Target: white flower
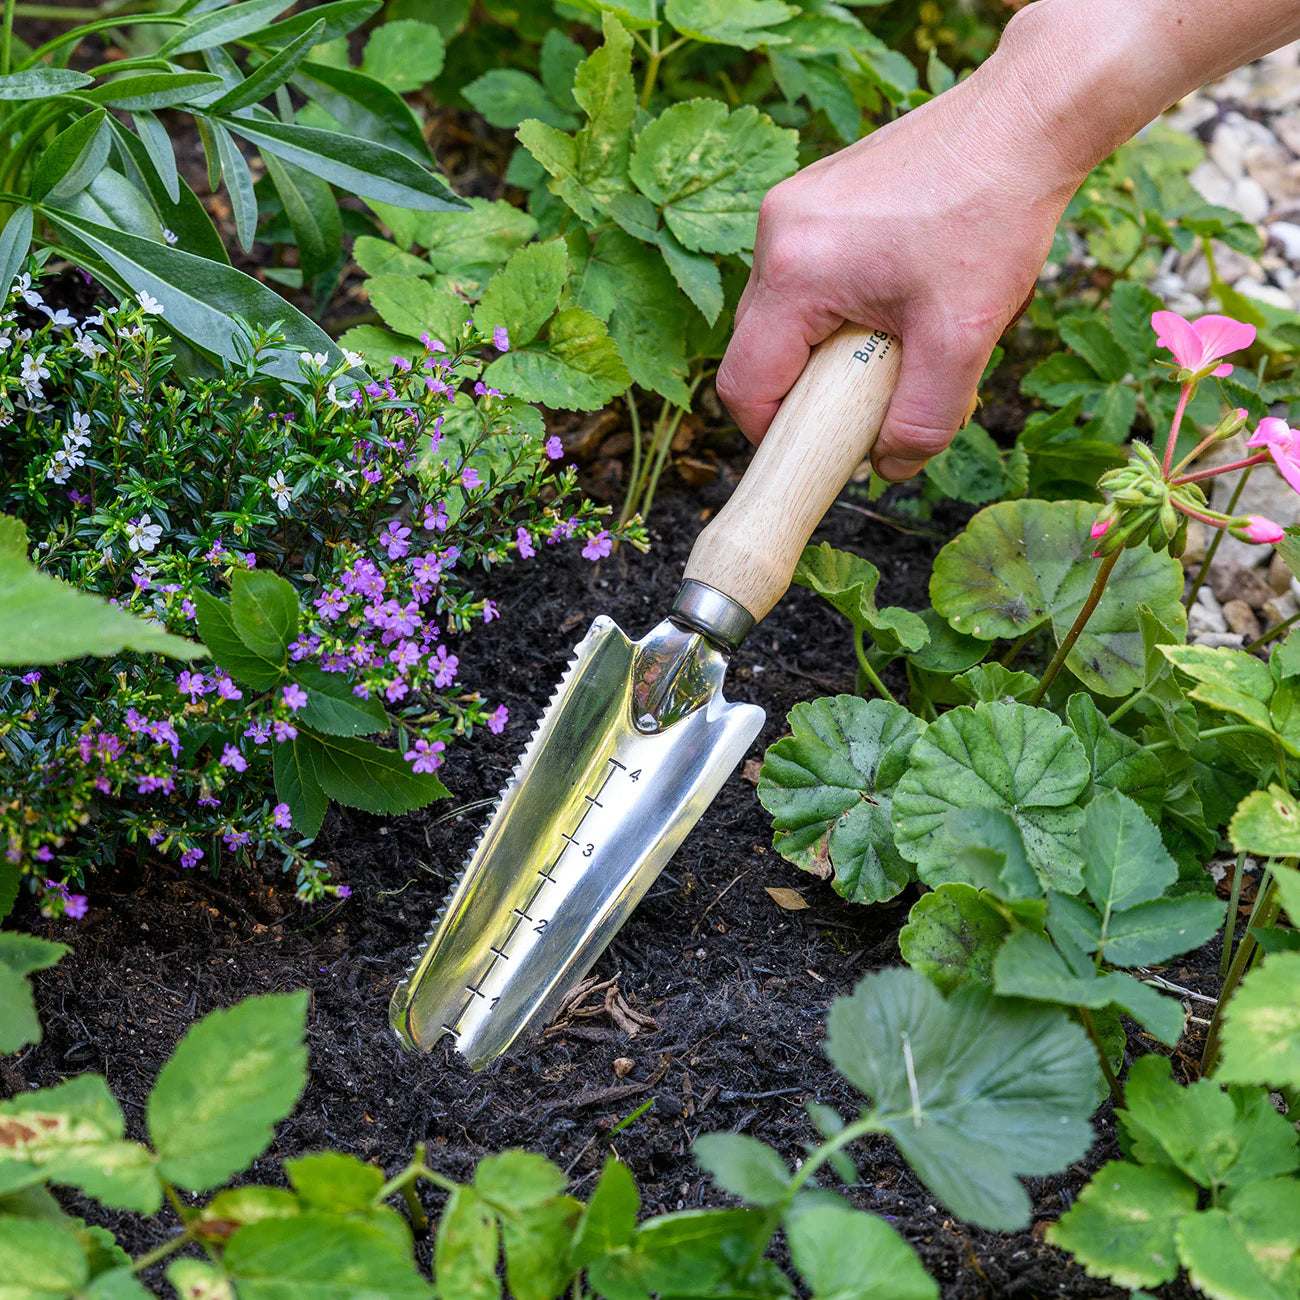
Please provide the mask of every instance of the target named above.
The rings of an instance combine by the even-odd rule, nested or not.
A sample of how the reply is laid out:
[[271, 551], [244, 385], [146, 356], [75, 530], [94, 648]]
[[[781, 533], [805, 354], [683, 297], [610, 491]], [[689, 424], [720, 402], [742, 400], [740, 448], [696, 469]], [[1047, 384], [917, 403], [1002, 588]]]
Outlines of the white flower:
[[349, 368], [358, 368], [364, 366], [364, 357], [360, 353], [350, 350], [344, 349], [343, 354], [344, 358]]
[[60, 449], [54, 453], [53, 459], [46, 472], [46, 476], [55, 483], [60, 485], [66, 482], [74, 466], [70, 463], [70, 459], [66, 450]]
[[162, 304], [145, 291], [141, 290], [136, 295], [136, 299], [142, 311], [146, 314], [162, 315], [165, 311]]
[[21, 380], [25, 386], [34, 384], [39, 385], [41, 379], [50, 377], [50, 370], [44, 365], [46, 354], [41, 353], [34, 356], [30, 354], [24, 356], [21, 368]]
[[277, 471], [266, 481], [278, 508], [282, 511], [286, 511], [290, 503], [290, 488], [286, 482], [282, 471]]
[[79, 333], [74, 341], [73, 347], [89, 360], [93, 361], [108, 351], [103, 345], [99, 344], [84, 333]]
[[63, 438], [65, 448], [70, 449], [88, 447], [91, 441], [89, 436], [90, 418], [88, 414], [74, 412], [68, 429]]
[[130, 521], [126, 526], [129, 549], [133, 552], [152, 552], [157, 546], [161, 538], [162, 530], [161, 525], [150, 523], [150, 515], [146, 513], [137, 521]]
[[300, 360], [304, 366], [322, 372], [329, 364], [329, 359], [326, 353], [312, 353], [304, 351], [300, 355]]
[[63, 307], [54, 312], [46, 305], [42, 304], [40, 309], [48, 316], [53, 327], [67, 329], [75, 327], [77, 320]]
[[24, 273], [18, 277], [14, 287], [29, 307], [40, 308], [44, 306], [44, 300], [38, 292], [31, 288], [31, 275]]
[[175, 232], [167, 228], [163, 228], [163, 235], [165, 242], [169, 245], [174, 245], [178, 243], [179, 239]]
[[334, 406], [342, 406], [343, 404], [340, 400], [337, 394], [335, 383], [329, 383], [327, 390], [327, 398]]

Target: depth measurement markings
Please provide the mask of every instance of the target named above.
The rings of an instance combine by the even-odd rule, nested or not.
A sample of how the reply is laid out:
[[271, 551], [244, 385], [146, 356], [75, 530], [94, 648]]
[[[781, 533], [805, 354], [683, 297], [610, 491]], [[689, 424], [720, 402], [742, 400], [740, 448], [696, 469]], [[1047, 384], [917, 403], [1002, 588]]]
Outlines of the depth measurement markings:
[[[553, 862], [536, 872], [538, 879], [532, 892], [522, 907], [512, 908], [513, 922], [499, 943], [489, 948], [492, 957], [476, 983], [464, 986], [469, 996], [451, 1023], [444, 1023], [441, 1028], [457, 1036], [461, 1035], [460, 1025], [477, 998], [487, 999], [488, 995], [481, 990], [498, 963], [510, 960], [507, 949], [522, 924], [526, 922], [532, 925], [535, 934], [542, 935], [548, 924], [548, 918], [536, 918], [528, 913], [547, 885], [558, 883], [552, 873], [571, 846], [578, 849], [584, 859], [590, 859], [596, 850], [593, 843], [582, 844], [576, 836], [592, 808], [605, 808], [599, 799], [616, 771], [627, 772], [627, 766], [612, 757], [607, 760], [607, 771], [595, 795], [583, 794], [587, 806], [571, 831], [560, 833], [564, 843]], [[629, 779], [635, 783], [641, 777], [641, 769], [629, 773]], [[488, 1009], [495, 1006], [499, 998], [491, 997]]]

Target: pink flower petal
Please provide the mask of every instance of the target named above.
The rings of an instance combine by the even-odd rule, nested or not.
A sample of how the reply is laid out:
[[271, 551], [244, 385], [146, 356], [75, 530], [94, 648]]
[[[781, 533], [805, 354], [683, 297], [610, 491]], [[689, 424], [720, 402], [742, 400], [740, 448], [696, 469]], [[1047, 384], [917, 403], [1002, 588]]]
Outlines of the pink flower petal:
[[1224, 363], [1214, 369], [1211, 373], [1213, 377], [1220, 378], [1225, 377], [1231, 374], [1234, 368], [1230, 363]]
[[1157, 344], [1172, 352], [1176, 361], [1183, 367], [1194, 369], [1200, 365], [1203, 354], [1203, 345], [1200, 337], [1190, 322], [1176, 313], [1164, 310], [1155, 312], [1151, 315], [1151, 324], [1157, 335]]
[[1114, 521], [1109, 519], [1104, 521], [1099, 520], [1094, 523], [1090, 531], [1090, 538], [1094, 540], [1100, 537], [1106, 533], [1112, 525]]
[[1245, 534], [1248, 540], [1256, 544], [1274, 544], [1283, 539], [1285, 535], [1284, 530], [1275, 522], [1260, 515], [1250, 515], [1248, 519], [1248, 525], [1245, 530]]
[[1277, 444], [1289, 447], [1293, 433], [1285, 419], [1278, 417], [1266, 417], [1259, 422], [1255, 432], [1247, 442], [1248, 447], [1270, 446]]
[[1300, 464], [1287, 449], [1275, 443], [1269, 445], [1268, 450], [1282, 475], [1293, 489], [1300, 493]]
[[1248, 347], [1255, 341], [1256, 327], [1222, 315], [1206, 315], [1193, 322], [1192, 326], [1202, 345], [1202, 365]]

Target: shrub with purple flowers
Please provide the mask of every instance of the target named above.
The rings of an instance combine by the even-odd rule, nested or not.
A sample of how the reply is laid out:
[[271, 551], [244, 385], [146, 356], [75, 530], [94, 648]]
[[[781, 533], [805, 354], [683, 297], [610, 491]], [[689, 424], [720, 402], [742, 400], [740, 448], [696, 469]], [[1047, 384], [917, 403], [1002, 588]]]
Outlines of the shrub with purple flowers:
[[86, 869], [131, 845], [189, 867], [279, 853], [304, 898], [345, 894], [308, 850], [331, 799], [378, 813], [404, 812], [448, 793], [436, 776], [449, 743], [482, 727], [501, 732], [508, 709], [458, 685], [466, 632], [499, 611], [470, 588], [474, 571], [537, 555], [540, 544], [570, 540], [591, 555], [607, 553], [612, 536], [644, 544], [639, 527], [610, 533], [599, 509], [575, 499], [576, 471], [555, 465], [539, 412], [483, 386], [477, 351], [494, 341], [467, 330], [446, 345], [432, 338], [416, 362], [356, 389], [354, 373], [303, 353], [300, 383], [285, 383], [261, 366], [278, 342], [268, 331], [245, 334], [238, 363], [209, 378], [180, 378], [167, 342], [138, 303], [79, 319], [45, 305], [40, 284], [22, 276], [0, 324], [0, 509], [24, 521], [38, 568], [178, 636], [202, 642], [211, 657], [187, 664], [136, 651], [0, 672], [0, 866], [27, 874], [48, 911], [79, 914]]

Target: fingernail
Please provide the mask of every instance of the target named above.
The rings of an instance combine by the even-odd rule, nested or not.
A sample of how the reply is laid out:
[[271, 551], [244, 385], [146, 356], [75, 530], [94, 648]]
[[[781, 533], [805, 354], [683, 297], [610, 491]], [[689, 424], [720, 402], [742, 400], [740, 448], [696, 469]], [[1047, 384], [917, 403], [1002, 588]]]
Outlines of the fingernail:
[[877, 472], [881, 477], [891, 481], [904, 481], [912, 478], [920, 472], [927, 463], [925, 459], [916, 460], [891, 456], [883, 459], [876, 467]]

